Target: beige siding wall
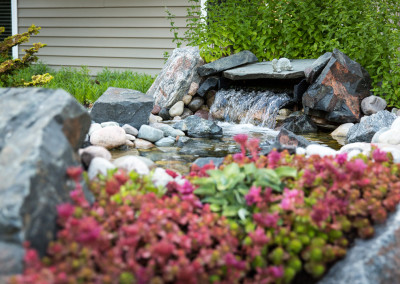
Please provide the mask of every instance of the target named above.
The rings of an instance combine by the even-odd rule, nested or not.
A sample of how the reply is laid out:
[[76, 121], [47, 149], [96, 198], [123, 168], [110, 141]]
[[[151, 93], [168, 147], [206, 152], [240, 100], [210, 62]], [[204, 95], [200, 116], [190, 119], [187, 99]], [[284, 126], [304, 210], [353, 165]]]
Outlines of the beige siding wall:
[[[48, 46], [40, 50], [39, 55], [40, 60], [56, 68], [63, 66], [79, 67], [86, 64], [94, 74], [106, 67], [121, 70], [128, 69], [149, 74], [158, 74], [164, 63], [163, 53], [167, 51], [171, 53], [176, 44], [172, 42], [173, 36], [170, 30], [170, 24], [166, 17], [166, 7], [176, 16], [175, 26], [180, 27], [182, 33], [185, 29], [188, 0], [18, 0], [18, 25], [20, 33], [26, 31], [31, 24], [42, 27], [40, 34], [32, 38], [30, 42], [45, 42]], [[19, 51], [20, 56], [23, 49], [28, 47], [29, 43], [22, 46]]]

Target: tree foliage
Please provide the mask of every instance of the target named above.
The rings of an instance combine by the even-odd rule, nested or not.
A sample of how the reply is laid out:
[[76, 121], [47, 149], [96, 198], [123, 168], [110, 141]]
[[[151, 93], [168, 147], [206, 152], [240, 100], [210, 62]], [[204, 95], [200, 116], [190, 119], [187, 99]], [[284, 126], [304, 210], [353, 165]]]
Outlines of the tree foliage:
[[352, 1], [342, 0], [329, 1], [317, 0], [232, 0], [226, 1], [210, 0], [206, 1], [205, 6], [206, 13], [201, 13], [199, 0], [188, 0], [193, 4], [188, 10], [188, 29], [180, 39], [175, 27], [172, 28], [177, 43], [185, 41], [189, 46], [199, 46], [202, 57], [208, 62], [245, 50], [250, 50], [261, 60], [270, 60], [281, 57], [294, 58], [316, 58], [326, 52], [338, 48], [367, 69], [373, 80], [373, 91], [377, 94], [383, 96], [391, 106], [400, 106], [400, 36], [399, 32], [400, 14], [400, 2], [396, 0], [356, 0]]

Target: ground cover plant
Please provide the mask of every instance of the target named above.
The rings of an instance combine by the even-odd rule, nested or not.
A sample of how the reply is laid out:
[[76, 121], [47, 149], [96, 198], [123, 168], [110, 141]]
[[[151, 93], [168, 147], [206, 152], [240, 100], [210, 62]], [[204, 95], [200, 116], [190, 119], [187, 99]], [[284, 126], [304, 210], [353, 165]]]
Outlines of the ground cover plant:
[[12, 279], [12, 283], [290, 283], [298, 277], [321, 277], [332, 263], [343, 257], [355, 237], [370, 238], [374, 233], [373, 224], [384, 222], [400, 200], [400, 188], [399, 165], [392, 162], [391, 156], [375, 148], [370, 157], [358, 156], [348, 160], [346, 154], [329, 157], [291, 155], [287, 152], [280, 153], [273, 151], [267, 156], [258, 156], [258, 139], [248, 140], [245, 135], [239, 135], [234, 138], [241, 146], [241, 152], [226, 157], [223, 165], [217, 170], [212, 163], [201, 168], [193, 166], [190, 174], [185, 178], [172, 171], [166, 170], [173, 179], [165, 188], [154, 186], [151, 175], [141, 176], [134, 172], [128, 174], [122, 171], [112, 172], [91, 183], [90, 187], [97, 200], [92, 206], [85, 201], [79, 183], [81, 168], [71, 168], [69, 173], [76, 182], [78, 188], [70, 193], [74, 204], [63, 204], [58, 207], [60, 230], [57, 239], [49, 247], [47, 256], [39, 260], [34, 250], [28, 249], [26, 255], [26, 268], [24, 274]]
[[39, 62], [30, 66], [29, 67], [13, 75], [13, 80], [17, 82], [22, 82], [26, 81], [33, 76], [39, 74], [51, 74], [52, 80], [41, 85], [41, 87], [55, 89], [64, 89], [78, 100], [82, 104], [88, 106], [95, 102], [106, 90], [109, 87], [126, 88], [140, 91], [141, 92], [146, 93], [152, 84], [155, 78], [150, 75], [133, 72], [128, 70], [124, 71], [118, 71], [105, 68], [95, 76], [91, 76], [88, 68], [84, 66], [80, 68], [68, 68], [64, 67], [57, 71], [49, 67], [45, 64]]
[[187, 31], [179, 38], [178, 28], [174, 24], [173, 16], [170, 12], [168, 17], [171, 21], [171, 30], [174, 34], [177, 44], [184, 42], [192, 46], [199, 46], [202, 57], [208, 62], [244, 50], [250, 50], [261, 60], [271, 60], [275, 58], [285, 57], [293, 59], [308, 58], [317, 58], [324, 53], [337, 48], [362, 65], [369, 73], [373, 80], [373, 90], [376, 94], [384, 97], [390, 106], [400, 106], [400, 33], [399, 27], [400, 17], [400, 2], [396, 0], [381, 1], [367, 0], [357, 0], [353, 1], [341, 0], [334, 1], [312, 0], [251, 0], [247, 1], [237, 0], [224, 1], [216, 0], [205, 1], [205, 9], [208, 13], [200, 13], [200, 0], [189, 0], [193, 5], [188, 10], [188, 16]]

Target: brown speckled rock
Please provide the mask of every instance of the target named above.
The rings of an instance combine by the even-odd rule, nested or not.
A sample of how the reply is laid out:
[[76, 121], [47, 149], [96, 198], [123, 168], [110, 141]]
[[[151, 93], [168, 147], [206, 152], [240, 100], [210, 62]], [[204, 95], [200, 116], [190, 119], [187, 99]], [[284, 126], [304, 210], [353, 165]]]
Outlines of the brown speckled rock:
[[154, 115], [156, 115], [160, 112], [161, 108], [160, 106], [156, 105], [154, 105], [152, 111], [150, 112]]
[[209, 119], [209, 111], [205, 110], [201, 110], [203, 109], [196, 111], [194, 115], [195, 115], [207, 120]]
[[359, 64], [348, 57], [337, 49], [335, 49], [329, 61], [316, 80], [303, 95], [302, 101], [306, 114], [312, 114], [312, 111], [319, 111], [322, 116], [329, 121], [339, 123], [358, 122], [361, 117], [361, 109], [360, 107], [362, 99], [370, 95], [371, 83], [371, 79], [367, 71]]

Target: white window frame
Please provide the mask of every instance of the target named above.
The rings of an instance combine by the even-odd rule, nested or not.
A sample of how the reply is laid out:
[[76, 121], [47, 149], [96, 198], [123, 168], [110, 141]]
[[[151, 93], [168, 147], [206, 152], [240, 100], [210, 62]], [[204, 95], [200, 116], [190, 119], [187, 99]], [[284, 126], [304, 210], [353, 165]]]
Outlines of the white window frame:
[[[12, 22], [12, 35], [18, 34], [18, 18], [17, 11], [18, 13], [17, 4], [17, 0], [11, 0]], [[18, 46], [14, 46], [12, 49], [12, 55], [14, 59], [18, 58]]]
[[208, 0], [201, 0], [201, 16], [204, 17], [207, 15], [207, 12], [205, 8], [205, 2]]

